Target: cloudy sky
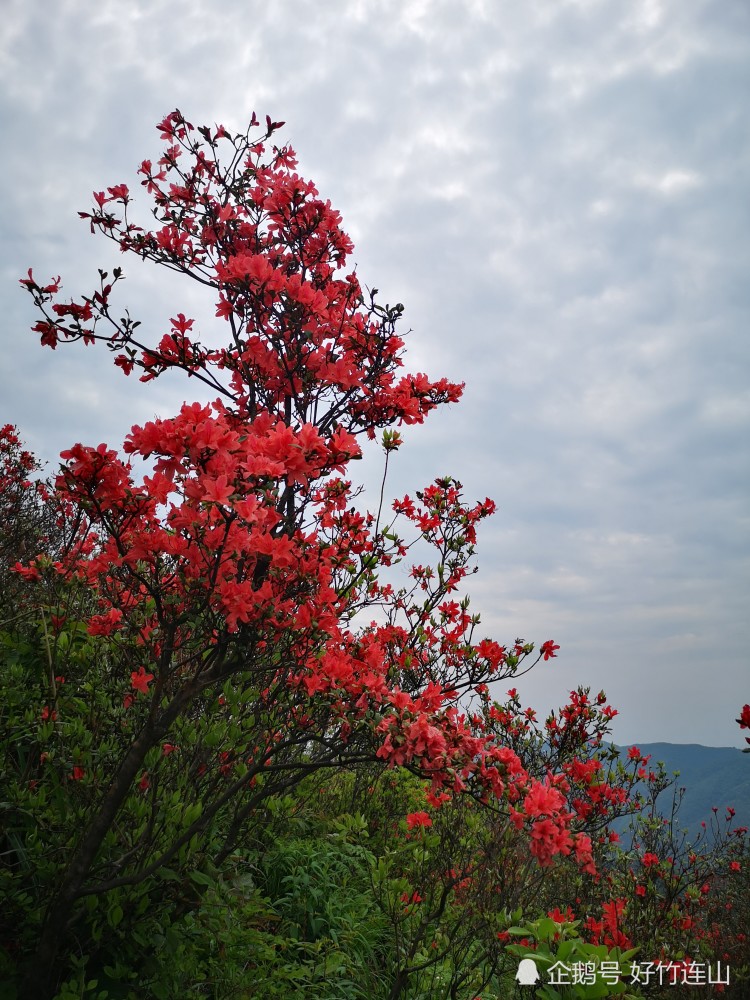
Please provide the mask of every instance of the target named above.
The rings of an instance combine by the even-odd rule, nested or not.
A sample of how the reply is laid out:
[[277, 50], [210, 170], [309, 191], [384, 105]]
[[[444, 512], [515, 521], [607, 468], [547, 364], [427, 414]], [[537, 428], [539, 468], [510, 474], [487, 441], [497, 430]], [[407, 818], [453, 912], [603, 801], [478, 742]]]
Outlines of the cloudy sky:
[[[75, 216], [90, 206], [90, 192], [122, 181], [137, 189], [136, 165], [159, 150], [154, 124], [176, 106], [192, 121], [242, 128], [253, 110], [288, 122], [281, 136], [297, 149], [301, 170], [343, 214], [361, 281], [406, 306], [410, 368], [467, 382], [464, 401], [408, 433], [390, 484], [395, 495], [451, 472], [473, 497], [492, 496], [500, 510], [479, 536], [480, 573], [471, 580], [472, 602], [493, 638], [560, 642], [560, 655], [519, 683], [523, 701], [545, 712], [580, 683], [605, 689], [620, 713], [613, 732], [618, 741], [744, 745], [735, 717], [750, 697], [750, 371], [749, 324], [750, 10], [746, 0], [232, 0], [219, 4], [203, 0], [58, 0], [54, 4], [5, 0], [0, 31], [0, 125], [4, 136], [0, 292], [3, 313], [0, 420], [16, 423], [35, 452], [51, 463], [72, 442], [120, 444], [132, 423], [173, 412], [188, 390], [178, 379], [142, 386], [113, 368], [106, 351], [73, 346], [50, 352], [28, 330], [35, 316], [16, 282], [30, 265], [40, 277], [60, 274], [70, 296], [90, 289], [97, 267], [121, 263]], [[140, 262], [123, 261], [128, 277], [121, 301], [160, 337], [177, 309], [212, 325], [213, 304]], [[361, 464], [371, 486], [377, 469], [374, 462]]]

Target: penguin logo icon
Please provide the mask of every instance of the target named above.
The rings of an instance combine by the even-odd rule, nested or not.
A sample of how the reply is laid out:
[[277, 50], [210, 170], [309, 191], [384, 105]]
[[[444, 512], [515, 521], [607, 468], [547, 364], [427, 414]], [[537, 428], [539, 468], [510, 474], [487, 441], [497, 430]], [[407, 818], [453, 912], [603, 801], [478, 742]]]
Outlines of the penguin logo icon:
[[522, 986], [535, 985], [539, 980], [539, 974], [534, 960], [530, 958], [523, 958], [520, 962], [516, 976], [517, 983]]

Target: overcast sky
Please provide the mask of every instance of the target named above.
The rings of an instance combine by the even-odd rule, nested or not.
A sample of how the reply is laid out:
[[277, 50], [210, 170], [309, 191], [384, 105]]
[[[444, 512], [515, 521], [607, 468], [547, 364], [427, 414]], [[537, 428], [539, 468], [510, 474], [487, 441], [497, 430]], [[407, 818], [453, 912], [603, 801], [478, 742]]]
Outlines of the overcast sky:
[[92, 288], [97, 267], [123, 263], [128, 279], [119, 298], [159, 339], [176, 310], [198, 317], [202, 329], [213, 323], [213, 304], [151, 266], [117, 258], [75, 215], [91, 205], [91, 192], [122, 181], [139, 190], [135, 172], [141, 159], [160, 155], [155, 123], [176, 106], [193, 122], [243, 127], [253, 110], [287, 122], [280, 136], [298, 150], [300, 169], [343, 214], [361, 281], [406, 306], [409, 369], [466, 381], [465, 400], [405, 434], [406, 446], [396, 457], [391, 492], [404, 494], [447, 472], [462, 480], [470, 497], [493, 496], [500, 509], [479, 535], [480, 573], [469, 581], [473, 607], [482, 613], [485, 632], [501, 641], [555, 639], [561, 654], [520, 681], [521, 698], [544, 713], [579, 683], [605, 689], [620, 713], [613, 732], [617, 741], [744, 745], [735, 717], [750, 697], [750, 252], [750, 5], [744, 0], [237, 0], [220, 4], [202, 0], [57, 0], [53, 3], [5, 0], [0, 28], [0, 123], [4, 140], [0, 194], [2, 338], [0, 422], [14, 422], [37, 454], [50, 462], [74, 441], [119, 446], [132, 423], [173, 412], [193, 387], [176, 378], [143, 385], [115, 370], [105, 349], [39, 347], [30, 300], [16, 283], [31, 265], [40, 278], [60, 274], [71, 297]]

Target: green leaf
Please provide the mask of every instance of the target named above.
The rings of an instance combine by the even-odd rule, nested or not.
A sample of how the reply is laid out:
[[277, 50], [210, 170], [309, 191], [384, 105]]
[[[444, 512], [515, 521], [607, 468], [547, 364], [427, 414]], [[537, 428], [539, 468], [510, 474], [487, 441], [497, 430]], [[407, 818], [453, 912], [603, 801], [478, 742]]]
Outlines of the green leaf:
[[175, 882], [181, 880], [181, 877], [175, 872], [169, 869], [161, 868], [156, 871], [156, 876], [162, 880]]
[[545, 985], [536, 990], [536, 995], [544, 1000], [561, 1000], [562, 995], [550, 985]]
[[202, 872], [196, 870], [190, 873], [190, 878], [195, 884], [213, 888], [216, 884], [214, 879]]
[[534, 936], [542, 940], [550, 940], [558, 930], [558, 926], [552, 918], [545, 917], [536, 922], [535, 927]]

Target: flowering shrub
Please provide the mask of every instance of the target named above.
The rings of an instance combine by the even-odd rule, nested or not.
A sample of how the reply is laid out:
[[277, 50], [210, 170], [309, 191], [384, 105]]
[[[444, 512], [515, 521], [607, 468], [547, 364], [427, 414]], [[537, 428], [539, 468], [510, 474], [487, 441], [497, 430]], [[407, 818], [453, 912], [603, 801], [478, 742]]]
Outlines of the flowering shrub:
[[24, 589], [13, 567], [18, 558], [32, 559], [40, 553], [51, 554], [61, 540], [57, 514], [50, 501], [47, 484], [38, 479], [40, 466], [33, 454], [24, 447], [16, 427], [7, 424], [0, 427], [0, 621], [13, 618], [20, 610]]
[[[472, 698], [487, 704], [487, 684], [556, 654], [557, 643], [503, 645], [474, 635], [479, 623], [456, 593], [472, 567], [478, 523], [495, 510], [491, 500], [467, 504], [459, 482], [447, 476], [393, 503], [391, 512], [357, 510], [357, 491], [344, 476], [364, 440], [381, 436], [387, 459], [402, 443], [397, 427], [421, 422], [436, 406], [459, 400], [461, 385], [403, 372], [402, 306], [381, 305], [344, 266], [352, 248], [338, 214], [297, 171], [294, 150], [269, 144], [281, 123], [253, 118], [246, 133], [193, 126], [176, 111], [158, 125], [166, 147], [157, 162], [144, 160], [138, 172], [156, 224], [150, 230], [134, 217], [135, 198], [124, 183], [96, 192], [84, 220], [124, 251], [193, 279], [213, 295], [218, 324], [203, 338], [182, 312], [152, 341], [112, 303], [124, 272], [104, 273], [90, 294], [65, 300], [60, 277], [41, 283], [30, 269], [22, 282], [41, 316], [34, 327], [44, 346], [106, 343], [123, 373], [150, 382], [169, 370], [181, 371], [214, 397], [131, 429], [121, 453], [107, 445], [74, 444], [64, 454], [53, 497], [75, 516], [76, 533], [58, 559], [25, 552], [16, 572], [55, 597], [59, 636], [42, 653], [66, 678], [64, 696], [45, 682], [30, 687], [43, 729], [16, 731], [33, 760], [35, 788], [47, 796], [52, 786], [80, 796], [74, 831], [62, 811], [54, 821], [69, 840], [65, 859], [40, 892], [38, 941], [27, 958], [26, 991], [42, 997], [52, 990], [73, 931], [101, 901], [123, 921], [118, 893], [152, 885], [162, 872], [222, 865], [261, 814], [262, 805], [315, 771], [363, 761], [408, 768], [428, 780], [433, 802], [467, 792], [509, 815], [543, 866], [562, 852], [591, 868], [590, 843], [567, 804], [567, 778], [530, 775], [502, 733], [463, 707]], [[409, 556], [414, 560], [401, 587], [383, 581], [379, 573]], [[150, 471], [137, 478], [132, 461]]]
[[[66, 300], [60, 280], [21, 279], [40, 316], [34, 327], [44, 346], [105, 343], [122, 373], [147, 384], [168, 371], [183, 372], [207, 397], [130, 430], [122, 449], [76, 443], [66, 450], [54, 485], [38, 493], [36, 510], [51, 515], [58, 532], [36, 531], [13, 554], [23, 613], [1, 635], [2, 780], [7, 796], [0, 882], [6, 972], [22, 996], [83, 995], [100, 987], [99, 995], [183, 995], [185, 985], [166, 985], [155, 954], [166, 943], [180, 961], [188, 961], [178, 930], [216, 921], [215, 902], [234, 890], [222, 880], [246, 850], [277, 900], [273, 912], [249, 890], [244, 905], [253, 927], [275, 911], [292, 937], [337, 957], [340, 923], [309, 902], [320, 895], [293, 863], [281, 888], [269, 874], [264, 831], [277, 819], [306, 821], [290, 796], [356, 773], [375, 788], [407, 778], [408, 794], [386, 794], [381, 811], [357, 828], [381, 838], [378, 854], [353, 853], [358, 898], [367, 875], [373, 892], [363, 909], [395, 943], [388, 997], [423, 987], [430, 996], [472, 995], [508, 973], [510, 912], [555, 888], [554, 906], [573, 907], [563, 888], [605, 882], [609, 823], [633, 807], [632, 792], [647, 762], [635, 751], [623, 762], [603, 742], [615, 710], [583, 688], [540, 726], [512, 687], [504, 703], [491, 698], [490, 683], [510, 682], [560, 649], [554, 641], [500, 643], [483, 635], [461, 587], [473, 571], [478, 525], [495, 510], [492, 501], [469, 502], [449, 475], [373, 511], [362, 509], [350, 469], [367, 441], [381, 440], [386, 465], [403, 444], [400, 430], [461, 396], [461, 384], [403, 371], [402, 305], [382, 305], [345, 264], [353, 249], [338, 214], [298, 172], [295, 153], [270, 141], [282, 123], [252, 119], [246, 133], [192, 125], [175, 111], [159, 123], [164, 152], [138, 169], [155, 223], [135, 217], [135, 198], [124, 183], [99, 191], [82, 219], [122, 251], [190, 278], [213, 297], [217, 323], [203, 334], [182, 311], [150, 339], [129, 314], [113, 305], [124, 271], [101, 272], [91, 293]], [[627, 949], [632, 900], [612, 875], [610, 895], [597, 898], [578, 948]], [[2, 501], [19, 511], [34, 462], [10, 428], [0, 434]], [[665, 856], [655, 849], [637, 873], [647, 899]], [[354, 870], [315, 847], [326, 874]], [[256, 937], [262, 955], [274, 950], [265, 924]], [[346, 986], [356, 995], [356, 978], [347, 965]]]

